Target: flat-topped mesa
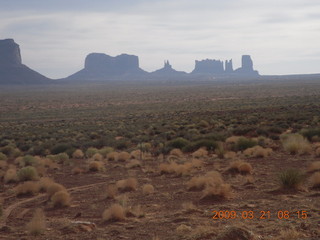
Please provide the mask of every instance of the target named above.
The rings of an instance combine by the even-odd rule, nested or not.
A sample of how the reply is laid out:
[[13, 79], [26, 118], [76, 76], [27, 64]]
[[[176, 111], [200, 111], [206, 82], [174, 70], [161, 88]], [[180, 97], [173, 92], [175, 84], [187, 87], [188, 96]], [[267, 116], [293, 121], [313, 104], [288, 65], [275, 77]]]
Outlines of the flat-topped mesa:
[[235, 72], [235, 73], [243, 75], [259, 75], [258, 71], [254, 70], [253, 67], [253, 62], [250, 56], [251, 55], [242, 55], [242, 63], [241, 68], [236, 69]]
[[207, 60], [202, 60], [200, 61], [196, 60], [195, 63], [195, 69], [190, 73], [195, 74], [220, 74], [224, 73], [224, 69], [223, 62], [219, 60], [205, 59]]
[[19, 45], [15, 43], [13, 39], [3, 39], [5, 40], [0, 40], [0, 65], [5, 66], [17, 66], [22, 64], [20, 50]]
[[89, 71], [96, 71], [108, 73], [112, 75], [122, 74], [124, 73], [131, 72], [140, 71], [139, 65], [139, 61], [138, 57], [134, 55], [122, 54], [118, 56], [114, 57], [101, 53], [91, 53], [86, 57], [85, 62], [85, 69]]

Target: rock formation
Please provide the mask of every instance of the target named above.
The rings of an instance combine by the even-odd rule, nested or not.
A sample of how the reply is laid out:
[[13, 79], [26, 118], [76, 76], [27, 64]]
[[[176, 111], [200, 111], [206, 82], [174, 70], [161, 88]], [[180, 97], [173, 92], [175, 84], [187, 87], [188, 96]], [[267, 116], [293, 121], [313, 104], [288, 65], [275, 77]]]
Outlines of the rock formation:
[[243, 75], [259, 75], [258, 71], [255, 71], [253, 68], [253, 62], [250, 56], [251, 55], [242, 55], [242, 63], [241, 68], [236, 69], [235, 72], [235, 73]]
[[19, 45], [15, 43], [13, 39], [5, 39], [0, 41], [0, 84], [30, 84], [47, 83], [51, 80], [33, 70], [22, 64]]
[[168, 76], [166, 77], [173, 76], [171, 77], [179, 76], [187, 74], [186, 73], [182, 71], [177, 71], [174, 69], [173, 69], [168, 60], [164, 62], [164, 67], [151, 73], [154, 77], [156, 75], [160, 77], [163, 76]]
[[134, 55], [122, 54], [118, 56], [114, 57], [101, 53], [91, 53], [86, 57], [85, 62], [84, 68], [78, 72], [68, 77], [67, 79], [88, 80], [106, 80], [111, 79], [115, 77], [123, 77], [131, 75], [136, 76], [142, 75], [146, 72], [139, 67], [139, 61], [138, 57]]
[[200, 61], [196, 60], [195, 63], [195, 69], [190, 73], [195, 74], [220, 74], [224, 73], [224, 69], [223, 62], [219, 60], [215, 60], [207, 59], [206, 60], [202, 60]]
[[227, 59], [225, 62], [225, 73], [233, 73], [234, 69], [233, 71], [233, 66], [232, 59], [228, 61]]

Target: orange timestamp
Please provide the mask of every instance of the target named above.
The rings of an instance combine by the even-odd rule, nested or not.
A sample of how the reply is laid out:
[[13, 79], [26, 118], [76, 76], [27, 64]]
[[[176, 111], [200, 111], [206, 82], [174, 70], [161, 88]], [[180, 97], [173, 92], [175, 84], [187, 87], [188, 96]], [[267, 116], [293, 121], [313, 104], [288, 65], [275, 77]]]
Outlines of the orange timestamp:
[[216, 220], [229, 219], [258, 219], [260, 220], [269, 219], [272, 217], [284, 220], [295, 218], [300, 219], [307, 219], [308, 215], [307, 211], [296, 211], [280, 210], [272, 212], [273, 211], [263, 211], [265, 210], [257, 211], [233, 211], [225, 210], [215, 211], [216, 210], [212, 211], [213, 214], [212, 219]]

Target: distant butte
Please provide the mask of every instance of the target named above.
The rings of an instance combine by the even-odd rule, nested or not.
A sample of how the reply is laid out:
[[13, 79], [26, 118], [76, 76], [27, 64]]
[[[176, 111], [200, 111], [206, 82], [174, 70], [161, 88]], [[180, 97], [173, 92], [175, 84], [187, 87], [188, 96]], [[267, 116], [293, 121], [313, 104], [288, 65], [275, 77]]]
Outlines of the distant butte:
[[49, 83], [50, 79], [29, 68], [22, 63], [19, 45], [15, 43], [13, 39], [5, 39], [0, 41], [0, 84], [32, 84]]

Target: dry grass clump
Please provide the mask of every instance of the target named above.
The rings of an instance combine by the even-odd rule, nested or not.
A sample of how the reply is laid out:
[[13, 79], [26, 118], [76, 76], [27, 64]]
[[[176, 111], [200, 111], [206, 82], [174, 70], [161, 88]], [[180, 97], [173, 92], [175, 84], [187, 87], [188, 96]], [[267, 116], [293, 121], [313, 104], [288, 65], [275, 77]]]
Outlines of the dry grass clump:
[[255, 146], [251, 148], [248, 148], [243, 152], [245, 156], [252, 157], [259, 157], [264, 158], [269, 156], [273, 151], [271, 148], [264, 148], [260, 146]]
[[236, 144], [238, 141], [240, 137], [238, 136], [232, 136], [228, 138], [224, 141], [228, 144]]
[[206, 186], [206, 187], [203, 192], [201, 199], [206, 199], [211, 198], [209, 199], [216, 198], [222, 198], [226, 199], [232, 197], [231, 186], [230, 184], [221, 183], [223, 184], [218, 184], [210, 185]]
[[317, 172], [313, 174], [310, 178], [310, 182], [312, 186], [312, 188], [320, 188], [320, 172]]
[[315, 156], [318, 157], [320, 157], [320, 147], [319, 147], [317, 148], [316, 148], [315, 152]]
[[6, 161], [2, 160], [0, 160], [0, 169], [5, 170], [6, 169], [8, 164], [7, 163]]
[[304, 234], [300, 233], [294, 229], [292, 228], [293, 229], [282, 230], [280, 231], [279, 236], [274, 239], [276, 240], [297, 240], [304, 236], [302, 235]]
[[96, 161], [102, 161], [103, 160], [103, 156], [99, 153], [95, 153], [92, 157], [93, 160]]
[[284, 134], [286, 135], [281, 135], [281, 141], [284, 149], [291, 154], [298, 154], [303, 155], [301, 154], [306, 154], [310, 153], [312, 149], [310, 144], [307, 139], [305, 139], [302, 135], [298, 134]]
[[128, 207], [125, 211], [126, 216], [130, 217], [131, 216], [138, 217], [136, 218], [141, 218], [145, 216], [145, 213], [142, 208], [141, 205], [136, 205], [138, 206]]
[[111, 221], [109, 220], [116, 221], [121, 221], [125, 220], [125, 210], [121, 205], [117, 204], [114, 204], [109, 207], [109, 208], [104, 211], [102, 215], [102, 219], [105, 221]]
[[104, 166], [103, 162], [97, 161], [94, 160], [94, 161], [89, 162], [89, 163], [88, 167], [89, 171], [96, 172], [100, 171], [104, 171]]
[[117, 181], [116, 184], [117, 189], [121, 192], [131, 191], [135, 191], [137, 188], [138, 183], [136, 178], [131, 178], [133, 177], [126, 179]]
[[115, 199], [115, 197], [116, 197], [118, 193], [118, 189], [116, 185], [114, 184], [109, 184], [106, 188], [106, 196], [105, 196], [106, 198]]
[[117, 161], [118, 159], [118, 157], [119, 153], [117, 152], [111, 152], [109, 153], [108, 153], [106, 157], [107, 157], [107, 160], [112, 161]]
[[27, 230], [29, 234], [34, 235], [39, 235], [43, 233], [46, 229], [46, 226], [45, 217], [44, 213], [42, 209], [36, 209], [35, 213], [34, 213], [33, 217], [29, 223], [27, 225]]
[[300, 189], [301, 186], [305, 179], [305, 175], [298, 169], [288, 169], [283, 171], [279, 174], [279, 178], [282, 188], [285, 189], [293, 189], [297, 190]]
[[27, 181], [23, 183], [22, 183], [15, 187], [15, 192], [17, 196], [26, 195], [34, 195], [38, 193], [39, 191], [39, 183], [37, 182], [31, 181]]
[[238, 173], [245, 175], [247, 174], [251, 174], [253, 169], [250, 163], [241, 160], [238, 160], [231, 162], [229, 167], [228, 170], [228, 171]]
[[60, 191], [66, 191], [65, 187], [62, 185], [57, 183], [51, 182], [52, 183], [48, 183], [48, 185], [46, 187], [46, 191], [49, 197], [50, 198], [56, 193]]
[[42, 191], [47, 192], [49, 188], [53, 183], [54, 185], [54, 181], [51, 178], [47, 177], [42, 177], [41, 179], [40, 177], [39, 184], [39, 191]]
[[237, 154], [236, 152], [230, 151], [226, 151], [228, 152], [224, 153], [224, 158], [227, 159], [232, 159], [236, 158]]
[[76, 159], [80, 159], [84, 158], [84, 154], [82, 150], [80, 149], [78, 149], [73, 152], [72, 157]]
[[307, 171], [310, 172], [320, 171], [320, 161], [316, 161], [316, 162], [311, 163], [309, 166]]
[[208, 156], [208, 152], [205, 148], [201, 148], [192, 153], [192, 157], [195, 158], [203, 158], [207, 156]]
[[202, 160], [198, 159], [192, 159], [191, 163], [192, 165], [192, 167], [197, 168], [202, 168], [204, 164]]
[[145, 184], [144, 186], [143, 184], [143, 190], [142, 190], [144, 195], [146, 195], [154, 193], [154, 189], [153, 185], [149, 184]]
[[12, 168], [10, 169], [8, 169], [5, 174], [4, 177], [4, 181], [5, 183], [16, 182], [18, 181], [18, 177], [16, 171], [16, 169]]
[[172, 149], [169, 154], [169, 155], [174, 156], [178, 158], [183, 157], [183, 154], [181, 150], [177, 148], [173, 149]]
[[178, 164], [175, 162], [172, 162], [168, 163], [163, 163], [159, 165], [159, 169], [161, 174], [173, 174], [173, 173], [179, 176], [184, 176], [189, 174], [189, 173], [192, 169], [193, 168], [193, 164], [189, 162], [182, 164]]
[[72, 174], [74, 175], [78, 175], [84, 173], [84, 169], [83, 169], [79, 167], [74, 167], [71, 171]]
[[131, 158], [138, 159], [142, 160], [142, 154], [141, 150], [134, 150], [130, 153], [131, 157]]
[[187, 189], [190, 190], [202, 190], [206, 188], [206, 187], [210, 185], [221, 184], [223, 183], [223, 181], [220, 173], [216, 171], [210, 171], [212, 172], [208, 172], [205, 176], [193, 177], [187, 184]]
[[70, 206], [71, 198], [70, 199], [70, 195], [66, 190], [62, 190], [53, 194], [51, 198], [52, 203], [54, 207], [63, 207]]
[[123, 151], [124, 152], [120, 152], [118, 156], [118, 159], [116, 160], [124, 162], [130, 159], [131, 155], [127, 152]]
[[134, 168], [141, 167], [141, 162], [139, 160], [135, 159], [132, 160], [128, 163], [127, 163], [125, 167], [128, 169]]

